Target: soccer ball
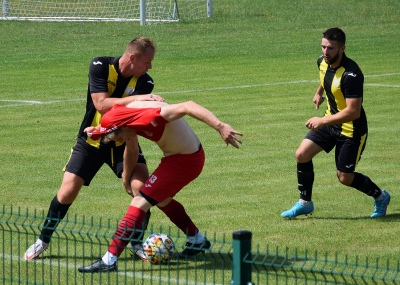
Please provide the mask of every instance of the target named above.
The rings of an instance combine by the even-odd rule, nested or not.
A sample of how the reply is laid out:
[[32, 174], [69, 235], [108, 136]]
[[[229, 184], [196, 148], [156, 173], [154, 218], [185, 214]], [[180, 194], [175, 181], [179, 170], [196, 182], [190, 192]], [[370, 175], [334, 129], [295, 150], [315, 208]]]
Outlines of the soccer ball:
[[146, 255], [147, 260], [155, 264], [159, 264], [167, 262], [171, 259], [175, 251], [175, 246], [173, 241], [168, 235], [161, 233], [152, 233], [143, 243], [143, 250], [145, 257]]

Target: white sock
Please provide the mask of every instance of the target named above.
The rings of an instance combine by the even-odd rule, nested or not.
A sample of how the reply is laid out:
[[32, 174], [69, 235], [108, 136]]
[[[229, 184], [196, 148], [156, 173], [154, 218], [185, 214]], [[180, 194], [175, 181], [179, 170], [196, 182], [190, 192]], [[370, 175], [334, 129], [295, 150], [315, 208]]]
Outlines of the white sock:
[[42, 241], [42, 240], [38, 238], [36, 242], [36, 243], [41, 244], [42, 244], [42, 245], [45, 249], [48, 245], [49, 244]]
[[302, 206], [307, 206], [311, 204], [311, 201], [307, 201], [302, 199], [299, 200], [300, 204], [304, 205]]
[[200, 243], [204, 242], [205, 238], [202, 234], [203, 233], [199, 232], [194, 236], [192, 236], [188, 237], [188, 242], [196, 244], [200, 244]]
[[109, 265], [113, 265], [117, 260], [117, 256], [116, 256], [111, 253], [107, 251], [105, 255], [102, 257], [102, 261], [106, 264]]

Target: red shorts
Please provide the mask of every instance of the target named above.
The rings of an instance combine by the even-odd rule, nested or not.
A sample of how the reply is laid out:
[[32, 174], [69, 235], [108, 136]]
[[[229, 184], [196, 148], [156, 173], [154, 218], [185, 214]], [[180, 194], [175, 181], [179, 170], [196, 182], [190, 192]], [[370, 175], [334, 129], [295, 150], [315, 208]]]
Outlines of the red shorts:
[[191, 154], [180, 154], [161, 158], [161, 162], [157, 168], [147, 180], [142, 188], [140, 192], [145, 199], [154, 206], [155, 205], [163, 201], [169, 197], [175, 196], [181, 189], [199, 176], [203, 168], [205, 160], [205, 156], [203, 148], [201, 146], [198, 152]]

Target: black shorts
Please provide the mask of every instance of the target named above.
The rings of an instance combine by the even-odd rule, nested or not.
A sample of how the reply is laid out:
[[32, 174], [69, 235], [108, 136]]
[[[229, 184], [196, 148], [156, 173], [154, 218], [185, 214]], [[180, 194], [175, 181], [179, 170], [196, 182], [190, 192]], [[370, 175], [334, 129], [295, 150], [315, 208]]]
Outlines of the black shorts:
[[[64, 169], [64, 170], [74, 174], [82, 178], [85, 186], [89, 186], [90, 182], [105, 162], [110, 167], [119, 179], [121, 178], [123, 170], [123, 155], [125, 147], [125, 144], [117, 147], [115, 146], [111, 147], [107, 145], [103, 145], [98, 149], [88, 144], [82, 139], [78, 138], [76, 143], [72, 150], [71, 155]], [[137, 163], [141, 163], [146, 164], [146, 161], [142, 153], [142, 151], [139, 144], [139, 154]]]
[[343, 135], [333, 128], [329, 126], [325, 126], [315, 131], [311, 130], [306, 134], [305, 138], [311, 140], [322, 148], [323, 148], [326, 153], [329, 153], [335, 147], [335, 161], [337, 170], [346, 173], [351, 173], [355, 171], [355, 168], [361, 157], [366, 145], [367, 139], [368, 134], [367, 133], [359, 137], [351, 138]]

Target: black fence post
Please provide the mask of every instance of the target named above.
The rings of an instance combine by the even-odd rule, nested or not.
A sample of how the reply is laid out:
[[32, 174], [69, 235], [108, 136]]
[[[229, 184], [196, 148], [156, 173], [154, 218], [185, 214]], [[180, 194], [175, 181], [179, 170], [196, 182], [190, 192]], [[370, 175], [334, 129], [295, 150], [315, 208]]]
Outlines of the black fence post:
[[244, 261], [245, 256], [251, 258], [251, 242], [252, 234], [250, 231], [243, 230], [237, 231], [233, 233], [233, 252], [232, 275], [232, 279], [230, 283], [232, 285], [255, 285], [251, 281], [251, 276], [252, 264]]

